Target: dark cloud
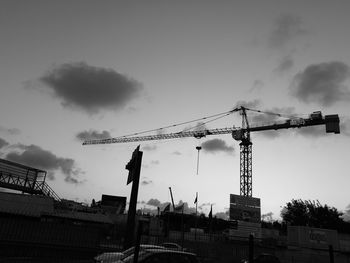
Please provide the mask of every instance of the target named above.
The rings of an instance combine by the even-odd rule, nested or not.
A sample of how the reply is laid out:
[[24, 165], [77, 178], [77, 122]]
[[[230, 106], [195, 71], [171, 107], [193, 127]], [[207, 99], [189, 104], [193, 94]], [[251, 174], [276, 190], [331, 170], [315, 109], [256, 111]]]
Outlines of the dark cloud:
[[293, 68], [294, 62], [293, 58], [289, 55], [284, 57], [283, 57], [279, 63], [277, 67], [274, 71], [277, 73], [281, 74], [286, 72]]
[[144, 146], [143, 145], [142, 150], [147, 151], [155, 151], [157, 148], [157, 146], [153, 144], [154, 145], [150, 145], [148, 144]]
[[310, 65], [304, 71], [297, 74], [294, 78], [291, 87], [292, 95], [299, 99], [301, 101], [305, 103], [313, 102], [318, 103], [324, 106], [330, 106], [340, 101], [350, 101], [350, 92], [344, 84], [345, 80], [349, 79], [350, 73], [349, 66], [341, 62], [333, 61], [335, 62], [329, 62]]
[[282, 48], [286, 46], [288, 42], [298, 37], [306, 34], [307, 32], [303, 27], [301, 18], [295, 15], [289, 14], [282, 14], [275, 20], [272, 31], [269, 37], [269, 46], [274, 49], [277, 48]]
[[5, 140], [1, 138], [0, 139], [0, 149], [4, 147], [9, 145], [9, 143]]
[[95, 130], [88, 130], [90, 131], [85, 131], [79, 132], [76, 136], [77, 139], [81, 141], [89, 140], [102, 139], [110, 138], [112, 137], [108, 131], [105, 131], [99, 132]]
[[157, 199], [152, 199], [154, 198], [150, 199], [147, 203], [147, 204], [152, 206], [159, 207], [162, 205], [160, 201]]
[[154, 183], [152, 182], [154, 181], [145, 179], [141, 181], [141, 185], [145, 186]]
[[61, 170], [65, 177], [65, 182], [77, 184], [81, 182], [77, 180], [77, 176], [83, 172], [76, 167], [75, 161], [73, 159], [65, 158], [58, 157], [51, 152], [43, 149], [39, 146], [33, 145], [25, 146], [27, 145], [17, 145], [17, 148], [23, 152], [19, 152], [15, 151], [11, 152], [6, 155], [6, 159], [43, 170], [49, 171], [49, 178], [53, 179], [53, 172], [56, 170]]
[[55, 67], [40, 78], [40, 81], [47, 85], [54, 93], [55, 97], [61, 99], [63, 106], [75, 109], [80, 109], [90, 114], [94, 114], [106, 109], [111, 110], [122, 108], [132, 99], [138, 96], [141, 89], [140, 83], [130, 78], [111, 69], [90, 66], [83, 62], [76, 63], [67, 63]]
[[234, 149], [232, 146], [228, 146], [224, 140], [220, 139], [212, 139], [206, 141], [201, 145], [203, 150], [207, 152], [215, 153], [220, 152], [225, 152], [233, 155]]
[[243, 100], [237, 101], [234, 107], [235, 108], [241, 107], [242, 106], [248, 108], [255, 109], [259, 108], [260, 104], [261, 106], [261, 101], [257, 99], [256, 99], [252, 101], [245, 101]]
[[20, 134], [20, 130], [16, 128], [7, 128], [0, 126], [0, 132], [4, 132], [11, 135], [16, 135]]

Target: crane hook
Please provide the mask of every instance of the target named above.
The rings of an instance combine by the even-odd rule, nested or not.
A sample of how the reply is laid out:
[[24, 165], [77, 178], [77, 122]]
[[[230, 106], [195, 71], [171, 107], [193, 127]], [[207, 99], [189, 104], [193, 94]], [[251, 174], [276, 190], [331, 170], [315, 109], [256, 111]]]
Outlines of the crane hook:
[[198, 152], [197, 159], [197, 174], [198, 176], [199, 164], [199, 153], [202, 148], [201, 146], [197, 146], [196, 148]]

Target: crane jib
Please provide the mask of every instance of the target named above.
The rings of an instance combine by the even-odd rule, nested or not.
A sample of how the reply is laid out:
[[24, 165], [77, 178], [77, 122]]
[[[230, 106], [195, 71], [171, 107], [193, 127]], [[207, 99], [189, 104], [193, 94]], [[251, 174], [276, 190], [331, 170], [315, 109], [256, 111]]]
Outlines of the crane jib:
[[188, 137], [201, 138], [205, 137], [209, 135], [231, 134], [232, 132], [232, 137], [237, 140], [242, 140], [243, 136], [245, 132], [250, 132], [272, 130], [306, 127], [309, 126], [321, 125], [326, 124], [326, 133], [340, 133], [339, 122], [339, 115], [327, 115], [323, 118], [320, 112], [317, 112], [310, 115], [310, 118], [296, 118], [290, 119], [280, 123], [274, 123], [269, 125], [253, 126], [252, 125], [248, 128], [239, 128], [239, 127], [211, 129], [195, 131], [186, 131], [174, 133], [162, 134], [150, 135], [146, 136], [126, 137], [108, 138], [104, 139], [92, 140], [88, 140], [83, 143], [83, 145], [100, 144], [123, 143], [143, 141], [147, 141], [182, 138]]

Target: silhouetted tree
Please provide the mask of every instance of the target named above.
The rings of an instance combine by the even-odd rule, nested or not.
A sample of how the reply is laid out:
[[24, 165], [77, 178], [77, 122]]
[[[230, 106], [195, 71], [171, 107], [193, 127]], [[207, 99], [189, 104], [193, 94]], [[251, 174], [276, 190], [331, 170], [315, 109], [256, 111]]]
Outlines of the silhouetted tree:
[[290, 202], [288, 202], [281, 212], [281, 216], [284, 222], [288, 223], [292, 225], [307, 226], [321, 228], [335, 229], [339, 229], [343, 223], [342, 214], [336, 208], [325, 205], [321, 205], [319, 201], [300, 200], [294, 200], [294, 199]]

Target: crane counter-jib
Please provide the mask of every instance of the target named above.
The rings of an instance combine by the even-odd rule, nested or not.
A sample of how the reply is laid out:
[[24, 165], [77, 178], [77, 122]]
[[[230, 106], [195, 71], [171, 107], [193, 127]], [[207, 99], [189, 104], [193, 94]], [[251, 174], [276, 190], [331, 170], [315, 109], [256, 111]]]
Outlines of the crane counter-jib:
[[242, 140], [244, 132], [248, 131], [251, 132], [259, 131], [276, 130], [282, 129], [297, 128], [313, 126], [320, 125], [325, 125], [327, 133], [333, 133], [338, 134], [340, 133], [339, 122], [339, 115], [326, 115], [324, 118], [321, 116], [316, 117], [311, 115], [311, 117], [306, 119], [302, 118], [289, 119], [282, 123], [275, 123], [267, 125], [251, 126], [247, 129], [240, 129], [232, 131], [232, 137], [236, 140]]

